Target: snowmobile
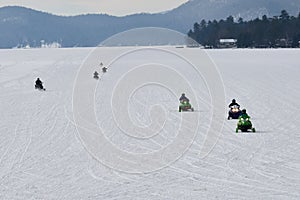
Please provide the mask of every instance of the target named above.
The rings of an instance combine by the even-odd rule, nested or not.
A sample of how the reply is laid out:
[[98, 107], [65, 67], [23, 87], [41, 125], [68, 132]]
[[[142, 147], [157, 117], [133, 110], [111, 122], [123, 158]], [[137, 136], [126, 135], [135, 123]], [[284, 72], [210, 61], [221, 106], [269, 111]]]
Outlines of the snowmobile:
[[185, 112], [190, 111], [194, 112], [194, 109], [191, 104], [187, 101], [181, 101], [181, 103], [179, 107], [179, 112], [183, 112], [181, 111]]
[[248, 115], [244, 115], [244, 114], [242, 115], [238, 118], [239, 120], [237, 124], [236, 132], [237, 134], [240, 129], [243, 132], [247, 132], [249, 130], [253, 131], [251, 132], [256, 132], [255, 128], [252, 125], [251, 120], [250, 122], [250, 117]]
[[102, 70], [103, 73], [106, 73], [107, 71], [107, 67], [103, 67]]
[[35, 87], [35, 89], [37, 89], [45, 91], [46, 89], [42, 86], [44, 85], [38, 84], [36, 84]]
[[237, 105], [233, 105], [235, 106], [231, 106], [228, 114], [228, 120], [233, 119], [237, 119], [241, 116], [242, 112], [240, 109], [241, 108]]
[[46, 90], [43, 86], [43, 82], [38, 78], [35, 83], [35, 89], [44, 90], [45, 91]]
[[99, 75], [97, 71], [95, 71], [93, 77], [93, 78], [98, 80], [99, 79]]

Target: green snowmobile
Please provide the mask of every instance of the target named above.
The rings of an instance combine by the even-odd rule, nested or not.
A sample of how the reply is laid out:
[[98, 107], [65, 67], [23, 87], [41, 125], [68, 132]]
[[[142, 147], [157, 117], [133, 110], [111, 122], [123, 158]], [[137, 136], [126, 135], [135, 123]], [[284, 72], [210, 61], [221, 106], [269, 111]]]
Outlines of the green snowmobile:
[[236, 132], [237, 134], [240, 129], [243, 132], [248, 132], [246, 131], [250, 130], [254, 132], [256, 132], [255, 128], [253, 127], [251, 122], [250, 120], [250, 116], [247, 114], [245, 109], [242, 110], [242, 115], [238, 118], [237, 129], [236, 127]]
[[181, 101], [181, 103], [179, 107], [179, 112], [180, 112], [184, 111], [182, 112], [192, 111], [193, 113], [194, 109], [190, 103], [188, 102], [190, 101]]

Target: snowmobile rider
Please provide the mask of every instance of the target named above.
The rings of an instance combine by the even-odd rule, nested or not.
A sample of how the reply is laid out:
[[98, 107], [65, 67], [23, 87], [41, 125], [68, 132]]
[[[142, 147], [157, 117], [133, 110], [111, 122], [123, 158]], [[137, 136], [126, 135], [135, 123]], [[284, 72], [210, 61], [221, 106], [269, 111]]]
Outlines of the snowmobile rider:
[[189, 103], [189, 99], [186, 97], [184, 93], [182, 93], [181, 98], [180, 96], [179, 100], [181, 103], [185, 101]]
[[229, 108], [231, 108], [233, 106], [238, 106], [239, 109], [240, 107], [240, 106], [237, 102], [236, 104], [236, 100], [234, 98], [230, 104], [229, 103]]
[[246, 109], [243, 109], [242, 112], [241, 116], [238, 118], [249, 118], [251, 117], [247, 114]]

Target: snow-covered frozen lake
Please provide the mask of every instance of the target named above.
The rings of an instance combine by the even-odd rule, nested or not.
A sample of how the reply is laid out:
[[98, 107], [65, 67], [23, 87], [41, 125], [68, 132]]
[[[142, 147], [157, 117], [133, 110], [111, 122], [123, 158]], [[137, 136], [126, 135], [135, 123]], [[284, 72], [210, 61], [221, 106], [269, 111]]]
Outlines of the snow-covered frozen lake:
[[[256, 133], [235, 133], [236, 121], [225, 121], [215, 145], [204, 158], [200, 153], [214, 117], [212, 111], [214, 105], [206, 79], [219, 84], [218, 77], [201, 77], [179, 60], [174, 59], [174, 55], [188, 55], [197, 61], [197, 55], [204, 50], [183, 48], [163, 47], [168, 52], [174, 52], [171, 57], [155, 48], [139, 51], [135, 54], [119, 57], [122, 53], [134, 50], [134, 48], [113, 48], [103, 47], [98, 50], [96, 55], [91, 54], [92, 48], [0, 50], [0, 199], [192, 199], [300, 199], [300, 115], [300, 49], [282, 49], [260, 50], [247, 49], [207, 50], [206, 52], [219, 71], [225, 94], [222, 104], [226, 110], [231, 99], [235, 98], [242, 108], [246, 108], [257, 131]], [[177, 131], [182, 123], [187, 136], [195, 130], [193, 142], [181, 157], [160, 168], [154, 165], [146, 173], [131, 173], [130, 169], [124, 171], [123, 158], [116, 158], [111, 149], [96, 139], [86, 142], [76, 128], [73, 110], [74, 106], [74, 94], [78, 70], [90, 65], [86, 80], [80, 80], [79, 86], [83, 88], [97, 84], [93, 91], [95, 105], [93, 114], [106, 139], [122, 152], [132, 155], [139, 154], [147, 155], [177, 141]], [[155, 74], [158, 79], [162, 73], [168, 83], [172, 83], [170, 87], [156, 82], [138, 85], [125, 102], [121, 100], [128, 87], [137, 81], [132, 75], [136, 66], [148, 69], [168, 69], [164, 72]], [[182, 90], [191, 97], [191, 101], [197, 112], [193, 113], [178, 113], [178, 100]], [[41, 78], [47, 91], [43, 92], [34, 89], [34, 82], [37, 77]], [[189, 84], [185, 85], [179, 80], [175, 79], [167, 65], [172, 67]], [[149, 77], [154, 77], [155, 73], [144, 71], [138, 73], [141, 81]], [[118, 57], [102, 77], [100, 62], [106, 65]], [[119, 116], [125, 113], [123, 103], [128, 111], [130, 122]], [[104, 151], [103, 156], [109, 155], [103, 163], [97, 155], [98, 151]], [[101, 77], [98, 81], [92, 78], [94, 70], [100, 71]], [[161, 125], [162, 129], [156, 133], [150, 131]], [[114, 167], [107, 166], [104, 162], [116, 162]], [[78, 100], [87, 100], [86, 92]], [[139, 166], [143, 167], [143, 163], [132, 163], [132, 166]], [[159, 160], [168, 162], [168, 156]], [[188, 123], [180, 121], [186, 116]], [[193, 121], [197, 121], [197, 128], [193, 127]], [[195, 97], [191, 96], [191, 91], [195, 91]], [[88, 118], [82, 117], [87, 124]], [[86, 103], [86, 110], [91, 107]], [[144, 135], [143, 129], [149, 131]], [[113, 95], [119, 90], [118, 96]], [[219, 117], [226, 119], [226, 112], [224, 116]], [[199, 57], [200, 66], [202, 61]]]

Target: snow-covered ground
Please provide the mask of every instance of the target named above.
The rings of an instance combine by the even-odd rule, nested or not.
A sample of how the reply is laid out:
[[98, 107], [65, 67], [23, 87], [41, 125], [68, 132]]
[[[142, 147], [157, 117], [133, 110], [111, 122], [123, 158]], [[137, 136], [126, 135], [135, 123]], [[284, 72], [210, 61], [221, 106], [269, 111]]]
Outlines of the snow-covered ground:
[[[122, 76], [133, 70], [132, 66], [143, 63], [143, 56], [128, 56], [116, 61], [106, 74], [102, 75], [99, 81], [92, 79], [93, 70], [100, 70], [99, 62], [107, 64], [118, 54], [134, 48], [109, 48], [101, 48], [93, 63], [89, 61], [91, 48], [57, 49], [0, 50], [0, 199], [169, 199], [300, 199], [300, 134], [298, 126], [300, 125], [300, 61], [300, 49], [256, 50], [207, 50], [208, 54], [219, 70], [225, 89], [225, 101], [229, 104], [232, 98], [236, 98], [243, 108], [246, 108], [258, 133], [235, 133], [236, 121], [225, 121], [223, 129], [214, 148], [206, 157], [199, 156], [213, 117], [210, 90], [203, 79], [199, 78], [192, 70], [176, 64], [172, 57], [151, 54], [157, 68], [170, 65], [190, 83], [195, 95], [191, 100], [197, 112], [181, 114], [177, 112], [179, 94], [172, 93], [172, 89], [155, 83], [143, 85], [132, 93], [126, 103], [131, 122], [128, 126], [135, 125], [137, 130], [142, 130], [157, 119], [165, 120], [161, 131], [145, 138], [133, 132], [127, 133], [121, 126], [124, 121], [116, 122], [118, 111], [118, 98], [110, 97], [109, 92], [117, 90], [118, 80], [126, 84]], [[95, 113], [98, 123], [106, 138], [123, 152], [135, 154], [142, 153], [146, 155], [153, 151], [157, 151], [176, 140], [176, 131], [179, 127], [182, 117], [197, 118], [198, 126], [193, 143], [183, 156], [163, 168], [144, 173], [133, 173], [122, 172], [122, 166], [111, 168], [103, 164], [95, 156], [76, 129], [73, 108], [74, 98], [73, 91], [78, 70], [86, 64], [95, 66], [85, 84], [98, 83], [95, 92]], [[168, 47], [167, 50], [182, 55], [196, 55], [204, 50]], [[41, 78], [47, 88], [46, 92], [34, 90], [34, 81], [37, 77]], [[155, 119], [151, 119], [151, 109], [157, 105], [165, 108], [164, 117], [154, 111]], [[107, 147], [99, 147], [100, 151], [104, 149], [109, 154]], [[172, 82], [172, 74], [165, 77]], [[178, 87], [183, 88], [182, 84], [178, 81]], [[126, 83], [131, 84], [132, 78]], [[187, 126], [187, 132], [192, 131]]]

